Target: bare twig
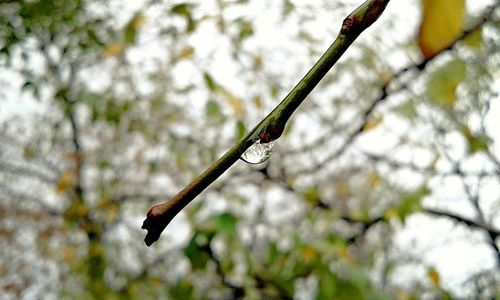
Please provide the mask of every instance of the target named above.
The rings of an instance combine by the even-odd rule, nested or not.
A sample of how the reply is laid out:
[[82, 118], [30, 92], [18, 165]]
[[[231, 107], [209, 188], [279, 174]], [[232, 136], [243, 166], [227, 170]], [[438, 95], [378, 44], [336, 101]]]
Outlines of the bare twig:
[[312, 68], [272, 112], [256, 126], [241, 140], [204, 172], [196, 178], [168, 202], [154, 206], [150, 209], [144, 222], [142, 228], [148, 231], [144, 241], [148, 246], [157, 241], [163, 231], [170, 222], [182, 209], [237, 161], [245, 151], [255, 142], [267, 143], [280, 137], [285, 128], [287, 122], [293, 113], [359, 35], [363, 31], [377, 20], [390, 0], [367, 0], [348, 16], [344, 20], [339, 34], [334, 42]]
[[461, 216], [457, 214], [445, 211], [428, 208], [423, 210], [425, 213], [437, 216], [444, 217], [451, 219], [464, 224], [470, 227], [486, 231], [491, 236], [494, 238], [498, 237], [500, 234], [500, 230], [496, 229], [492, 227], [487, 224], [471, 219]]

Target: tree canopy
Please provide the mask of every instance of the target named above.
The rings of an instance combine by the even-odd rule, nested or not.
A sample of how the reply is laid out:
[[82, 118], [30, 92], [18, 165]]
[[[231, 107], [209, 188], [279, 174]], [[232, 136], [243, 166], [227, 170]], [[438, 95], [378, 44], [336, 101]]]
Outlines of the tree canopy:
[[500, 262], [499, 239], [500, 155], [498, 148], [498, 51], [499, 47], [498, 1], [433, 0], [390, 2], [379, 20], [356, 40], [290, 119], [280, 139], [276, 140], [268, 161], [253, 165], [240, 160], [178, 215], [151, 248], [143, 244], [145, 232], [139, 228], [150, 206], [167, 201], [224, 153], [270, 112], [328, 48], [341, 28], [343, 19], [363, 1], [156, 1], [37, 0], [0, 2], [0, 289], [1, 293], [11, 298], [130, 299], [362, 299], [491, 298], [498, 296]]

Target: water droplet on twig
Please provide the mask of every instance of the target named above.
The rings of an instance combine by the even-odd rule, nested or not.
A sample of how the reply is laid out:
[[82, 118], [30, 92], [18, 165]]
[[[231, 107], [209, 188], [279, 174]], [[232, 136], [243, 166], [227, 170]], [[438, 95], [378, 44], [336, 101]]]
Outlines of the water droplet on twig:
[[259, 139], [245, 151], [241, 157], [242, 160], [250, 164], [258, 164], [266, 161], [271, 155], [273, 151], [274, 145], [274, 141], [266, 143], [262, 143]]

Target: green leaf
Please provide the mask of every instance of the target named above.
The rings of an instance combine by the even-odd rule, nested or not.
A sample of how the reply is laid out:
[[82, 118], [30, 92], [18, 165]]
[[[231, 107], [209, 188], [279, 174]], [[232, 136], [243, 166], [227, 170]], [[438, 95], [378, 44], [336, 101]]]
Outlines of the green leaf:
[[33, 88], [34, 86], [33, 82], [32, 82], [28, 80], [29, 81], [26, 81], [23, 85], [21, 89], [23, 92], [28, 89]]
[[239, 34], [238, 39], [240, 42], [251, 36], [254, 32], [253, 30], [252, 23], [248, 21], [241, 21], [239, 25]]
[[151, 161], [148, 161], [149, 168], [149, 172], [151, 173], [155, 173], [159, 171], [160, 170], [160, 166], [158, 162], [154, 160], [149, 160]]
[[98, 168], [101, 169], [106, 169], [111, 167], [112, 165], [110, 161], [105, 159], [103, 159], [98, 162]]
[[63, 87], [56, 92], [55, 97], [55, 98], [59, 100], [68, 101], [69, 99], [69, 89], [65, 87]]
[[[92, 28], [87, 28], [86, 31], [85, 30], [88, 39], [91, 44], [95, 44], [101, 46], [101, 47], [104, 46], [104, 42], [103, 42]], [[67, 49], [66, 47], [65, 50]]]
[[267, 255], [268, 256], [267, 261], [273, 263], [280, 254], [280, 252], [276, 242], [271, 242], [268, 248]]
[[318, 188], [315, 186], [311, 186], [302, 191], [302, 195], [304, 199], [308, 202], [312, 204], [316, 204], [320, 199], [320, 194]]
[[128, 45], [132, 45], [136, 43], [137, 32], [139, 27], [142, 25], [145, 19], [144, 15], [140, 12], [135, 14], [133, 18], [129, 21], [124, 30], [124, 35], [126, 44]]
[[465, 78], [466, 74], [466, 65], [464, 61], [457, 59], [451, 61], [434, 71], [427, 80], [427, 90], [426, 92], [431, 101], [448, 109], [452, 108], [454, 106], [456, 99], [455, 93], [458, 86]]
[[397, 210], [397, 214], [402, 223], [404, 224], [407, 216], [414, 212], [415, 212], [421, 209], [421, 201], [425, 196], [429, 195], [431, 191], [427, 187], [423, 187], [414, 192], [406, 194], [403, 198], [398, 205], [396, 209]]
[[319, 272], [319, 280], [318, 289], [317, 300], [328, 300], [335, 299], [335, 297], [337, 286], [337, 278], [332, 272], [325, 268], [320, 274]]
[[173, 15], [174, 14], [185, 16], [191, 16], [191, 13], [192, 5], [187, 3], [182, 3], [173, 6], [170, 11]]
[[384, 120], [382, 116], [378, 116], [376, 117], [370, 118], [365, 124], [362, 129], [364, 133], [365, 132], [372, 130], [376, 128], [383, 123]]
[[240, 140], [245, 136], [246, 132], [246, 127], [244, 123], [240, 120], [238, 120], [236, 124], [236, 140]]
[[179, 282], [170, 289], [169, 288], [169, 292], [172, 297], [172, 299], [196, 299], [193, 295], [195, 291], [192, 281], [187, 279], [188, 280], [183, 280]]
[[235, 236], [236, 232], [236, 227], [238, 220], [233, 214], [227, 212], [219, 214], [213, 217], [212, 216], [211, 222], [209, 222], [213, 227], [217, 234], [218, 233], [226, 234], [230, 236]]
[[205, 113], [208, 118], [214, 120], [218, 121], [222, 121], [224, 118], [224, 116], [221, 111], [218, 102], [214, 100], [209, 100], [206, 105], [205, 109]]
[[187, 22], [187, 27], [186, 31], [189, 32], [193, 32], [196, 27], [196, 23], [192, 16], [192, 11], [193, 5], [191, 4], [186, 3], [182, 3], [172, 7], [170, 11], [172, 14], [181, 16], [185, 17], [185, 18]]
[[352, 267], [349, 272], [350, 274], [349, 275], [351, 283], [355, 285], [360, 291], [367, 291], [371, 288], [370, 281], [366, 274], [361, 268], [357, 267]]
[[482, 47], [483, 42], [482, 33], [482, 27], [478, 29], [477, 29], [471, 33], [466, 36], [463, 40], [463, 44], [471, 48], [473, 48], [477, 49]]
[[218, 87], [219, 87], [217, 83], [215, 81], [211, 75], [205, 72], [204, 75], [204, 80], [206, 85], [209, 89], [209, 90], [213, 92], [217, 91]]
[[491, 139], [488, 136], [480, 134], [476, 135], [472, 133], [468, 126], [464, 125], [461, 125], [461, 130], [465, 137], [468, 143], [468, 150], [470, 154], [473, 154], [480, 151], [487, 151], [490, 143], [491, 143]]
[[332, 299], [344, 300], [357, 299], [366, 299], [363, 294], [363, 290], [358, 287], [354, 282], [347, 280], [339, 280], [339, 281], [337, 285], [337, 292], [336, 296]]
[[295, 5], [289, 0], [284, 0], [282, 12], [283, 17], [287, 17], [295, 8]]
[[104, 120], [111, 124], [116, 125], [120, 124], [122, 116], [123, 115], [128, 111], [130, 107], [130, 103], [128, 102], [121, 103], [117, 103], [117, 101], [113, 99], [109, 99], [106, 104], [106, 108], [104, 112]]
[[491, 140], [489, 137], [482, 135], [477, 135], [479, 136], [474, 136], [470, 138], [468, 138], [469, 147], [469, 151], [472, 155], [473, 154], [480, 151], [487, 151]]
[[441, 283], [440, 282], [440, 276], [436, 268], [434, 267], [430, 267], [427, 272], [427, 276], [434, 286], [439, 288]]
[[403, 117], [408, 119], [412, 119], [416, 114], [417, 113], [415, 105], [415, 103], [412, 99], [408, 99], [394, 108], [394, 112]]
[[210, 258], [206, 250], [211, 240], [201, 231], [196, 231], [193, 235], [191, 239], [184, 249], [183, 251], [186, 257], [190, 260], [193, 270], [197, 270], [205, 268]]

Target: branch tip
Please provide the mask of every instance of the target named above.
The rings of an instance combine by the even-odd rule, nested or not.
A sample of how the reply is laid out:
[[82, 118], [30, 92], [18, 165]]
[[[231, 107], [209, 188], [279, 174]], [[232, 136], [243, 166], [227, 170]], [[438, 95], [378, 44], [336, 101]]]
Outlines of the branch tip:
[[361, 5], [348, 16], [344, 20], [342, 24], [341, 30], [341, 34], [346, 35], [350, 35], [357, 36], [364, 30], [373, 24], [381, 15], [390, 0], [368, 0]]
[[175, 215], [163, 204], [153, 206], [147, 213], [147, 218], [145, 219], [141, 228], [148, 231], [144, 241], [148, 247], [158, 240], [161, 234], [173, 218]]

